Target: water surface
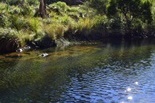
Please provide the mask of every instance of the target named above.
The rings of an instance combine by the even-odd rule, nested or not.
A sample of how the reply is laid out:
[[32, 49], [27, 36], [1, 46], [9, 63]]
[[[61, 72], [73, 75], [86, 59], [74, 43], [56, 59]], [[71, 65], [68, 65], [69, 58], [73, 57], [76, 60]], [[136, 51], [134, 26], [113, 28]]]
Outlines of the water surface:
[[[0, 103], [65, 103], [155, 103], [155, 63], [155, 43], [142, 41], [143, 42], [132, 42], [128, 43], [120, 42], [91, 45], [81, 45], [69, 47], [62, 50], [52, 49], [45, 50], [41, 51], [34, 51], [22, 53], [15, 53], [3, 55], [0, 56]], [[39, 56], [43, 52], [49, 53], [49, 56], [44, 58]]]

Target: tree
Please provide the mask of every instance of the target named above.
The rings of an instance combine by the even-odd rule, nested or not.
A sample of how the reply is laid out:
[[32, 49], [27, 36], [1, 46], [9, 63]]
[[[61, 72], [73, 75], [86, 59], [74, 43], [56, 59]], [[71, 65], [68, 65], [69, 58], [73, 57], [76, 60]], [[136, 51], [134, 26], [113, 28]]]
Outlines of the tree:
[[39, 14], [42, 18], [46, 18], [47, 17], [46, 8], [46, 0], [40, 0], [39, 10]]
[[109, 2], [109, 0], [89, 0], [90, 4], [90, 6], [96, 9], [99, 13], [104, 13], [102, 14], [106, 13], [107, 9], [107, 6]]
[[126, 32], [129, 32], [130, 33], [132, 25], [133, 25], [133, 21], [138, 21], [142, 23], [150, 24], [152, 21], [151, 6], [152, 6], [150, 2], [148, 1], [144, 2], [141, 0], [111, 0], [110, 5], [108, 8], [108, 16], [110, 17], [114, 17], [114, 18], [118, 17], [122, 19], [121, 20], [125, 22], [125, 26]]
[[152, 20], [151, 17], [152, 19], [151, 14], [151, 3], [149, 2], [148, 1], [143, 3], [142, 0], [112, 0], [110, 3], [110, 5], [108, 9], [109, 12], [107, 12], [111, 15], [115, 15], [116, 13], [121, 14], [125, 17], [126, 20], [129, 20], [135, 18], [139, 18], [143, 21], [145, 21], [146, 17], [149, 17], [147, 18], [148, 20], [147, 22], [151, 22], [150, 20]]

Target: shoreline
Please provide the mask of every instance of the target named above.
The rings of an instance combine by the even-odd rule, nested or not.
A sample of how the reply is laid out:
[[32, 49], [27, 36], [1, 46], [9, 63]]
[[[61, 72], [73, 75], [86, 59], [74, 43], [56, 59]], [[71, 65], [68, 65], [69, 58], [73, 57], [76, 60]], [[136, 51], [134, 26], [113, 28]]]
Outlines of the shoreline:
[[[5, 48], [6, 46], [3, 48], [2, 47], [0, 43], [0, 49], [2, 49], [4, 50], [2, 51], [0, 50], [0, 55], [7, 54], [7, 53], [20, 52], [35, 50], [42, 50], [50, 48], [61, 47], [59, 48], [64, 47], [66, 47], [72, 45], [72, 46], [77, 45], [84, 45], [82, 44], [88, 45], [95, 44], [99, 42], [106, 43], [111, 43], [116, 42], [114, 43], [130, 42], [135, 42], [133, 41], [137, 42], [140, 41], [138, 42], [144, 41], [146, 40], [151, 41], [155, 39], [155, 37], [139, 38], [131, 38], [115, 37], [106, 37], [97, 39], [95, 38], [91, 38], [90, 40], [90, 37], [80, 38], [75, 37], [77, 36], [71, 38], [70, 36], [70, 38], [66, 38], [62, 37], [62, 38], [56, 40], [52, 40], [50, 37], [46, 36], [41, 40], [37, 41], [32, 41], [26, 42], [28, 43], [24, 46], [23, 47], [18, 45], [18, 47], [14, 48], [13, 47]], [[9, 45], [12, 46], [14, 45]]]

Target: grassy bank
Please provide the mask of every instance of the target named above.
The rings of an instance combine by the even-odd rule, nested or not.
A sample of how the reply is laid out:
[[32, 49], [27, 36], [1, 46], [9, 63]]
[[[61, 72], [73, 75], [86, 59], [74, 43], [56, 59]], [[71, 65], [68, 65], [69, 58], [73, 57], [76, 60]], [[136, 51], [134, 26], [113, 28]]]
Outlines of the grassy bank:
[[[40, 17], [35, 17], [36, 8], [37, 9], [39, 5], [32, 5], [26, 4], [21, 6], [17, 5], [11, 5], [3, 3], [0, 3], [0, 40], [1, 44], [0, 49], [1, 52], [10, 52], [14, 51], [19, 48], [29, 44], [36, 46], [42, 41], [46, 41], [45, 37], [48, 37], [49, 40], [54, 41], [65, 36], [63, 35], [67, 34], [68, 36], [67, 32], [74, 33], [78, 31], [89, 30], [93, 27], [96, 21], [92, 20], [92, 15], [94, 15], [93, 10], [88, 8], [83, 5], [75, 6], [71, 7], [67, 5], [63, 2], [58, 2], [56, 3], [50, 4], [47, 9], [48, 14], [48, 18], [43, 19]], [[9, 48], [10, 47], [14, 47], [10, 51]], [[9, 47], [8, 48], [8, 46], [5, 45], [9, 45]]]
[[[1, 1], [0, 6], [0, 52], [3, 53], [10, 52], [14, 52], [18, 49], [27, 45], [28, 45], [34, 48], [46, 48], [51, 47], [56, 45], [55, 41], [61, 38], [63, 38], [71, 40], [100, 40], [106, 38], [104, 37], [116, 38], [116, 39], [124, 37], [130, 38], [131, 37], [144, 38], [154, 36], [154, 30], [153, 22], [149, 24], [141, 21], [140, 19], [135, 19], [131, 22], [130, 31], [129, 31], [127, 27], [127, 23], [123, 21], [123, 18], [117, 17], [112, 17], [105, 13], [99, 13], [96, 8], [91, 7], [89, 2], [82, 4], [83, 5], [69, 6], [63, 2], [58, 2], [50, 4], [47, 7], [47, 11], [48, 17], [44, 19], [43, 18], [34, 16], [40, 4], [36, 3], [28, 3], [28, 2], [22, 5], [15, 5], [3, 3]], [[152, 14], [154, 13], [152, 10]]]

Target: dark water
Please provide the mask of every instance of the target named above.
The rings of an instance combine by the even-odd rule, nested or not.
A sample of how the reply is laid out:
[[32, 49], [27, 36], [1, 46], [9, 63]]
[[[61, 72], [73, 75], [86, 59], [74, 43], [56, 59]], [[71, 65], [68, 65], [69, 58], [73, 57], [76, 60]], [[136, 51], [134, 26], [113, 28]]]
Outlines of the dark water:
[[[14, 53], [0, 56], [0, 103], [155, 103], [155, 43], [148, 41], [141, 41], [143, 42], [127, 43], [122, 42], [120, 43], [116, 42], [112, 43], [92, 45], [78, 46], [69, 47], [63, 50], [51, 49], [43, 51], [34, 51], [23, 53]], [[50, 53], [50, 56], [43, 58], [38, 55], [44, 52]]]

